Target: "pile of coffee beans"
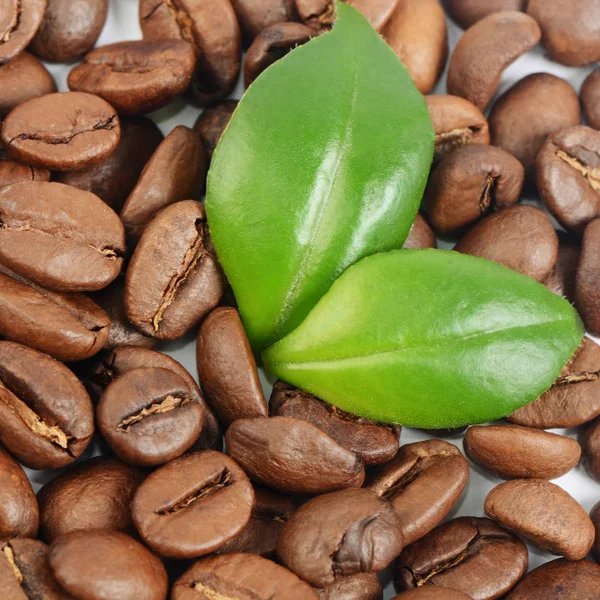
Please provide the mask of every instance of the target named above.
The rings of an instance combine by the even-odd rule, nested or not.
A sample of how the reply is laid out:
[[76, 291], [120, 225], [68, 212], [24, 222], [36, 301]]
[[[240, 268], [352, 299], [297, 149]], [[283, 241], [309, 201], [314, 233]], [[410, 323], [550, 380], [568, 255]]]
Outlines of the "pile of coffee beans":
[[[550, 390], [500, 423], [476, 425], [465, 431], [422, 432], [421, 441], [399, 445], [402, 427], [357, 418], [283, 382], [276, 382], [268, 402], [234, 299], [216, 255], [201, 199], [212, 154], [238, 103], [229, 97], [241, 73], [246, 86], [285, 54], [331, 28], [336, 18], [333, 0], [138, 0], [142, 39], [95, 47], [109, 13], [109, 0], [0, 0], [0, 596], [1, 600], [381, 600], [391, 576], [401, 600], [600, 600], [600, 559], [600, 503], [589, 513], [564, 489], [552, 482], [583, 462], [600, 499], [600, 403], [600, 346], [587, 336]], [[435, 157], [423, 204], [405, 248], [447, 247], [501, 263], [535, 279], [575, 304], [590, 334], [600, 336], [600, 67], [600, 0], [351, 0], [404, 62], [429, 107], [436, 135]], [[566, 66], [589, 66], [579, 95], [568, 81], [548, 73], [532, 73], [498, 96], [503, 70], [540, 43], [550, 58]], [[178, 99], [204, 108], [192, 129], [179, 124], [165, 136], [146, 115]], [[195, 335], [199, 384], [185, 367], [166, 353], [185, 343]], [[55, 80], [41, 61], [69, 63], [68, 92], [58, 93]], [[471, 470], [506, 480], [486, 494], [468, 483]], [[559, 557], [527, 573], [530, 552], [534, 547]], [[455, 517], [466, 492], [480, 508], [477, 515]], [[465, 30], [450, 54], [447, 16]], [[447, 95], [432, 93], [447, 66]], [[575, 427], [579, 437], [560, 435], [545, 429]], [[464, 434], [464, 454], [448, 440]], [[538, 194], [538, 207], [520, 203], [521, 198]]]

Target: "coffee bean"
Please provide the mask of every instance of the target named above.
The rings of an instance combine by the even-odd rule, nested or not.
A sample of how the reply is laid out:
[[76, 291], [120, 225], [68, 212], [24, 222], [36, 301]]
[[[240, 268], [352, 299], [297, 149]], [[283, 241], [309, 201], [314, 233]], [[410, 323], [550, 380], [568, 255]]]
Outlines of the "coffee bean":
[[403, 245], [403, 249], [413, 249], [436, 248], [437, 245], [435, 235], [424, 216], [420, 212], [416, 214], [416, 218]]
[[161, 41], [137, 41], [121, 42], [97, 48], [85, 56], [82, 63], [72, 69], [68, 77], [68, 85], [71, 90], [96, 94], [110, 103], [119, 114], [134, 115], [151, 112], [162, 108], [185, 91], [190, 83], [196, 62], [193, 46], [184, 40], [163, 40]]
[[539, 153], [536, 161], [538, 190], [545, 204], [561, 224], [567, 228], [579, 232], [583, 231], [587, 223], [600, 216], [600, 132], [584, 126], [579, 126], [566, 129], [548, 137]]
[[145, 543], [161, 555], [176, 558], [193, 558], [213, 552], [238, 535], [248, 525], [254, 502], [254, 492], [246, 475], [232, 459], [218, 452], [205, 451], [180, 457], [161, 467], [148, 476], [135, 493], [132, 504], [132, 513], [134, 524]]
[[376, 574], [360, 573], [346, 577], [340, 577], [332, 584], [324, 588], [317, 588], [316, 591], [320, 600], [383, 600], [383, 590]]
[[549, 55], [553, 60], [569, 66], [579, 66], [593, 63], [600, 60], [600, 15], [597, 0], [580, 0], [577, 4], [577, 10], [573, 12], [573, 5], [571, 0], [528, 0], [527, 13], [537, 21], [542, 29], [543, 43]]
[[171, 600], [228, 599], [235, 600], [318, 600], [316, 593], [304, 582], [285, 568], [258, 556], [237, 553], [210, 557], [195, 562], [175, 583], [172, 591]]
[[153, 121], [145, 118], [123, 118], [121, 122], [121, 138], [115, 151], [104, 161], [78, 171], [58, 173], [54, 179], [59, 182], [70, 185], [79, 189], [91, 192], [98, 196], [116, 212], [121, 211], [127, 198], [135, 186], [146, 164], [163, 139], [162, 134]]
[[239, 419], [232, 423], [226, 433], [225, 440], [228, 454], [247, 472], [252, 479], [284, 493], [313, 495], [320, 494], [348, 487], [360, 487], [364, 480], [365, 474], [362, 461], [357, 455], [338, 444], [334, 439], [310, 423], [286, 417]]
[[600, 566], [588, 560], [572, 561], [557, 559], [540, 566], [525, 576], [512, 592], [507, 596], [505, 600], [583, 600], [600, 600]]
[[293, 514], [279, 539], [277, 550], [279, 558], [284, 565], [314, 587], [323, 587], [333, 584], [337, 578], [356, 574], [376, 572], [386, 567], [400, 552], [404, 544], [399, 522], [390, 503], [369, 490], [361, 489], [348, 489], [316, 497], [306, 503]]
[[585, 337], [581, 344], [550, 389], [539, 398], [519, 409], [506, 418], [510, 421], [517, 424], [541, 429], [574, 427], [590, 421], [600, 414], [600, 347], [589, 338]]
[[527, 205], [515, 205], [486, 217], [461, 238], [455, 247], [455, 251], [491, 260], [529, 276], [539, 281], [544, 281], [549, 275], [557, 262], [558, 254], [558, 237], [546, 213], [538, 208]]
[[204, 185], [206, 173], [206, 158], [202, 143], [196, 134], [190, 129], [184, 126], [176, 126], [158, 147], [145, 166], [137, 183], [125, 203], [120, 215], [128, 235], [128, 243], [131, 251], [139, 239], [145, 227], [161, 209], [182, 200], [199, 198]]
[[596, 68], [585, 80], [581, 89], [580, 95], [586, 120], [589, 125], [595, 129], [600, 130], [600, 68]]
[[[296, 5], [300, 18], [309, 26], [318, 31], [328, 29], [332, 26], [335, 19], [335, 5], [334, 0], [296, 0]], [[381, 32], [391, 17], [398, 4], [398, 0], [344, 0], [350, 5], [362, 13], [376, 31]]]
[[595, 534], [593, 525], [588, 515], [572, 496], [558, 486], [543, 479], [518, 479], [503, 483], [492, 489], [485, 500], [484, 509], [487, 515], [498, 522], [507, 529], [528, 539], [542, 549], [565, 557], [570, 560], [576, 560], [584, 558], [590, 550], [593, 543]]
[[23, 51], [32, 39], [41, 24], [46, 6], [46, 0], [2, 0], [2, 14], [0, 18], [0, 65], [3, 65]]
[[296, 21], [298, 17], [296, 7], [295, 0], [232, 0], [231, 2], [239, 22], [243, 37], [246, 46], [249, 46], [253, 41], [262, 31], [271, 26], [280, 23]]
[[206, 151], [207, 159], [210, 162], [215, 149], [238, 104], [238, 100], [227, 100], [206, 109], [200, 114], [194, 125], [194, 130], [200, 137]]
[[196, 349], [197, 367], [200, 381], [209, 403], [224, 426], [228, 426], [236, 420], [242, 418], [265, 417], [269, 414], [259, 379], [255, 360], [237, 310], [227, 307], [220, 307], [213, 311], [203, 322], [199, 332]]
[[587, 329], [591, 334], [596, 335], [600, 334], [600, 298], [598, 294], [598, 287], [600, 280], [600, 219], [595, 219], [586, 228], [584, 234], [580, 261], [576, 277], [576, 290], [575, 295], [576, 305]]
[[448, 54], [448, 44], [446, 23], [443, 9], [437, 0], [399, 0], [398, 4], [388, 22], [382, 30], [382, 36], [402, 61], [420, 92], [427, 95], [434, 88], [444, 68]]
[[58, 468], [71, 463], [83, 452], [89, 443], [94, 430], [92, 405], [83, 387], [69, 369], [47, 355], [13, 342], [0, 341], [0, 442], [22, 463], [32, 469]]
[[504, 209], [518, 202], [524, 179], [524, 169], [518, 160], [502, 149], [487, 145], [472, 144], [458, 148], [442, 158], [430, 177], [425, 196], [425, 200], [428, 216], [435, 230], [441, 235], [449, 236], [456, 235], [472, 224], [494, 211]]
[[278, 381], [274, 386], [269, 405], [270, 415], [288, 417], [309, 422], [328, 434], [342, 446], [360, 456], [366, 466], [387, 463], [397, 454], [401, 428], [377, 423], [377, 422], [352, 415], [324, 402], [313, 395], [282, 382]]
[[194, 402], [200, 403], [204, 411], [204, 421], [201, 434], [195, 449], [209, 449], [220, 450], [222, 446], [222, 438], [218, 421], [206, 403], [195, 380], [181, 364], [169, 356], [146, 348], [138, 347], [120, 347], [110, 352], [103, 353], [93, 361], [83, 379], [85, 385], [94, 401], [98, 402], [102, 393], [108, 385], [122, 375], [134, 369], [143, 368], [159, 368], [171, 370], [185, 381]]
[[411, 590], [394, 597], [392, 600], [472, 600], [471, 597], [457, 590], [453, 590], [448, 588], [439, 588], [427, 586]]
[[247, 52], [244, 61], [244, 81], [246, 88], [266, 69], [295, 48], [308, 42], [316, 35], [314, 30], [307, 26], [300, 23], [287, 22], [274, 24], [263, 30], [254, 40]]
[[578, 97], [572, 86], [565, 80], [548, 73], [533, 73], [522, 79], [501, 96], [493, 106], [489, 119], [492, 144], [506, 150], [521, 162], [530, 176], [534, 173], [536, 158], [548, 135], [580, 123], [581, 115]]
[[[0, 102], [0, 117], [4, 117], [18, 105], [33, 98], [56, 92], [56, 85], [52, 76], [39, 60], [27, 52], [22, 52], [4, 65], [0, 64], [0, 86], [3, 92]], [[0, 53], [2, 47], [0, 44]]]
[[99, 97], [79, 92], [66, 92], [46, 95], [29, 100], [18, 106], [7, 116], [2, 125], [2, 140], [10, 155], [27, 164], [62, 171], [76, 170], [100, 162], [109, 156], [117, 147], [120, 137], [120, 124], [116, 113], [110, 105]]
[[591, 519], [594, 524], [596, 532], [596, 538], [593, 550], [593, 554], [598, 562], [600, 559], [600, 502], [595, 505], [590, 514]]
[[523, 542], [488, 519], [469, 517], [459, 517], [441, 525], [419, 540], [404, 549], [396, 564], [394, 576], [397, 592], [428, 586], [458, 590], [473, 598], [488, 600], [499, 598], [511, 589], [527, 570], [528, 558], [527, 548]]
[[469, 465], [456, 446], [440, 440], [430, 440], [402, 446], [396, 457], [389, 463], [378, 468], [369, 478], [365, 486], [381, 497], [391, 502], [399, 518], [404, 544], [410, 544], [422, 537], [439, 524], [450, 511], [459, 499], [467, 483], [469, 475]]
[[44, 168], [33, 167], [8, 158], [0, 148], [0, 188], [6, 186], [11, 185], [20, 181], [43, 181], [48, 182], [50, 179], [50, 171]]
[[583, 463], [590, 476], [600, 482], [600, 417], [588, 423], [581, 433], [581, 442], [583, 454]]
[[174, 204], [164, 209], [146, 227], [129, 265], [125, 281], [125, 310], [130, 321], [144, 334], [162, 339], [175, 339], [183, 336], [200, 322], [203, 317], [216, 307], [224, 291], [225, 281], [210, 240], [203, 205], [196, 201], [190, 200]]
[[558, 260], [550, 274], [543, 283], [551, 291], [556, 294], [567, 298], [571, 303], [575, 303], [575, 294], [576, 274], [580, 259], [581, 249], [579, 242], [572, 236], [562, 231], [557, 231], [559, 242]]
[[56, 62], [71, 62], [92, 49], [99, 37], [107, 17], [109, 0], [47, 0], [47, 5], [42, 22], [30, 46], [31, 50], [39, 57], [44, 60]]
[[49, 549], [44, 543], [31, 539], [16, 539], [0, 541], [0, 588], [3, 597], [7, 600], [71, 600], [56, 582], [48, 564], [48, 557]]
[[60, 291], [90, 291], [103, 288], [117, 277], [122, 267], [125, 250], [125, 237], [123, 227], [116, 213], [94, 195], [62, 184], [30, 181], [19, 183], [0, 189], [0, 260], [9, 268], [39, 285]]
[[576, 466], [581, 455], [581, 448], [577, 442], [569, 438], [540, 430], [513, 425], [502, 426], [474, 426], [469, 428], [464, 439], [465, 452], [470, 459], [495, 475], [504, 479], [523, 478], [553, 479], [562, 476]]
[[196, 71], [191, 88], [193, 98], [202, 105], [211, 104], [227, 96], [235, 86], [240, 68], [241, 56], [241, 35], [235, 13], [229, 0], [141, 0], [139, 8], [140, 22], [144, 40], [182, 39], [192, 43], [197, 59]]
[[466, 31], [458, 42], [450, 59], [447, 84], [448, 92], [467, 99], [481, 110], [485, 110], [498, 87], [503, 71], [520, 56], [535, 46], [541, 39], [541, 30], [535, 20], [523, 13], [512, 11], [502, 11], [490, 15], [480, 20]]
[[490, 137], [487, 120], [481, 111], [472, 103], [458, 96], [436, 94], [424, 96], [426, 101], [435, 133], [435, 141], [434, 162], [456, 149], [469, 144], [490, 144]]
[[97, 421], [99, 430], [110, 447], [121, 458], [132, 465], [153, 466], [163, 464], [183, 454], [196, 442], [201, 432], [204, 415], [201, 404], [193, 400], [186, 382], [173, 371], [159, 368], [139, 368], [125, 373], [110, 384], [103, 393], [97, 408]]
[[131, 518], [130, 502], [135, 491], [143, 479], [143, 473], [114, 457], [97, 457], [79, 463], [44, 485], [38, 493], [38, 499], [40, 507], [40, 537], [51, 543], [59, 537], [71, 532], [81, 530], [103, 529], [133, 533], [133, 524]]
[[0, 538], [27, 537], [36, 537], [39, 523], [39, 514], [38, 505], [30, 481], [22, 468], [2, 446], [0, 446], [0, 488], [2, 492], [2, 502], [0, 506]]
[[464, 29], [468, 28], [475, 23], [493, 13], [503, 11], [521, 11], [525, 9], [526, 0], [443, 0], [444, 6], [449, 15], [458, 25]]
[[168, 589], [167, 573], [161, 561], [137, 541], [122, 533], [104, 530], [72, 532], [59, 538], [51, 546], [49, 560], [51, 568], [57, 580], [67, 593], [75, 598], [84, 600], [102, 600], [106, 598], [117, 598], [121, 600], [166, 600]]
[[424, 432], [434, 437], [456, 437], [462, 435], [467, 429], [466, 425], [461, 427], [452, 428], [430, 429], [422, 429]]

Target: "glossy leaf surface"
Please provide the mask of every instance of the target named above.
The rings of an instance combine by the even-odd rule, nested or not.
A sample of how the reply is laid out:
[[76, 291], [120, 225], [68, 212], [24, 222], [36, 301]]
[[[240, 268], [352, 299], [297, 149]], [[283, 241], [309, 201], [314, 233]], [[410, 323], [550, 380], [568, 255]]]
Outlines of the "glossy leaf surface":
[[404, 66], [359, 12], [340, 2], [335, 28], [295, 50], [266, 70], [245, 93], [214, 155], [208, 179], [206, 207], [212, 234], [219, 259], [233, 288], [248, 335], [257, 351], [275, 342], [298, 326], [335, 280], [349, 266], [369, 254], [402, 247], [420, 202], [432, 158], [434, 135], [427, 108]]
[[534, 280], [495, 263], [454, 252], [434, 250], [400, 250], [369, 257], [346, 270], [298, 329], [263, 353], [265, 364], [277, 377], [313, 393], [332, 404], [360, 416], [416, 427], [431, 428], [455, 427], [500, 418], [539, 396], [551, 385], [582, 339], [584, 329], [574, 308]]

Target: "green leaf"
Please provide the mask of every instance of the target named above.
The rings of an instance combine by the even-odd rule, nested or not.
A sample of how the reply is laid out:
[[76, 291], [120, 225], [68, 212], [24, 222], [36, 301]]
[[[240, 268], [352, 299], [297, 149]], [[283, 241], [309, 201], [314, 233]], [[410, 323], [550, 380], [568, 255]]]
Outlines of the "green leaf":
[[296, 330], [262, 354], [266, 367], [278, 377], [352, 413], [377, 420], [425, 428], [457, 427], [503, 417], [548, 390], [582, 339], [584, 329], [576, 312], [566, 300], [553, 294], [537, 281], [487, 260], [448, 251], [430, 250], [400, 250], [368, 257], [346, 271]]
[[277, 341], [298, 326], [339, 275], [350, 265], [373, 253], [402, 247], [422, 196], [433, 154], [434, 134], [426, 105], [403, 65], [358, 11], [340, 2], [335, 28], [293, 51], [264, 72], [248, 90], [239, 105], [213, 157], [208, 179], [206, 208], [216, 251], [232, 286], [248, 334], [254, 348], [259, 350]]

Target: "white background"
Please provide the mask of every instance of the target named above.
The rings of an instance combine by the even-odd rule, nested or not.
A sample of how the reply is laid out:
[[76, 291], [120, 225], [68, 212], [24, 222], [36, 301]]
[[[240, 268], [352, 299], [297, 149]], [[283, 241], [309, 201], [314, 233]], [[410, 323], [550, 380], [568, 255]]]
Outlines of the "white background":
[[[545, 58], [542, 47], [537, 47], [511, 65], [505, 72], [499, 90], [500, 94], [528, 74], [536, 72], [549, 72], [566, 79], [579, 91], [581, 84], [592, 68], [569, 68], [552, 62]], [[111, 0], [108, 18], [98, 45], [133, 39], [142, 39], [138, 21], [138, 0]], [[501, 482], [471, 463], [471, 475], [467, 490], [449, 517], [462, 516], [483, 516], [483, 502], [490, 489]], [[600, 485], [592, 480], [580, 465], [566, 475], [554, 481], [577, 499], [588, 512], [596, 502], [600, 501]], [[153, 114], [152, 118], [157, 122], [165, 135], [177, 125], [182, 124], [192, 127], [197, 117], [201, 111], [182, 100], [177, 100], [166, 108]], [[190, 337], [159, 347], [182, 363], [192, 374], [196, 376], [194, 337]], [[63, 65], [47, 65], [54, 76], [60, 91], [67, 91], [66, 77], [71, 67]], [[530, 569], [554, 558], [530, 545]], [[432, 437], [417, 430], [403, 429], [401, 441], [404, 444]], [[463, 31], [448, 20], [450, 48], [454, 46]], [[36, 489], [47, 480], [47, 473], [28, 471]], [[445, 93], [445, 75], [436, 88], [436, 93]], [[391, 598], [394, 594], [391, 584], [386, 586], [385, 600]], [[100, 451], [96, 444], [85, 453], [85, 458]], [[243, 92], [241, 81], [232, 96], [239, 98]], [[462, 437], [447, 440], [462, 447]], [[262, 373], [267, 396], [271, 387]], [[571, 437], [576, 437], [576, 429], [565, 431]], [[384, 580], [389, 580], [389, 574], [384, 572]]]

